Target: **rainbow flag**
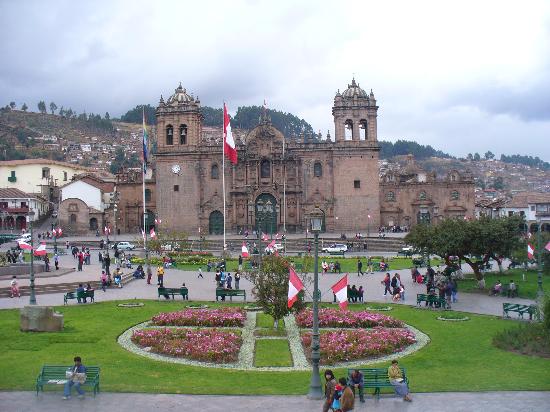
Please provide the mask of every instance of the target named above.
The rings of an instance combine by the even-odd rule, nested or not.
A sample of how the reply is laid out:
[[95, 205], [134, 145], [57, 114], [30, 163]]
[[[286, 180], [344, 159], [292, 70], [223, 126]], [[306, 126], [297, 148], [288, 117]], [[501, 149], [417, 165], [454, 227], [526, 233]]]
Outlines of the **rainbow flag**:
[[144, 108], [143, 109], [143, 172], [146, 173], [147, 168], [148, 154], [147, 150], [148, 144], [148, 138], [145, 119]]

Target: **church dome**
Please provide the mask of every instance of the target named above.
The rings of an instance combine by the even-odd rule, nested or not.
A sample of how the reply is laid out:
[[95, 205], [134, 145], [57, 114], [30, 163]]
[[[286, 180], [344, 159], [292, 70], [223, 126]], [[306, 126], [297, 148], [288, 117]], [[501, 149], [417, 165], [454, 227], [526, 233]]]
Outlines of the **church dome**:
[[345, 98], [352, 98], [354, 97], [367, 98], [367, 93], [361, 88], [360, 88], [358, 83], [356, 83], [354, 77], [351, 84], [352, 85], [348, 84], [348, 88], [341, 94]]
[[175, 91], [173, 95], [169, 97], [166, 104], [169, 105], [175, 105], [180, 104], [193, 103], [195, 102], [193, 97], [188, 94], [187, 95], [186, 89], [182, 87], [181, 82], [178, 87]]

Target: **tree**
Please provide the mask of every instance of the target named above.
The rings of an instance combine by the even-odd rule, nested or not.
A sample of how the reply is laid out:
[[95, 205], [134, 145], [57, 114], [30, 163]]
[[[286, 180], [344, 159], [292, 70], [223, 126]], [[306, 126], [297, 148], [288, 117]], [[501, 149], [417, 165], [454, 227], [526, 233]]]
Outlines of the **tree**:
[[45, 114], [47, 110], [46, 109], [46, 105], [44, 101], [39, 101], [37, 106], [40, 113]]
[[474, 155], [473, 160], [475, 161], [479, 161], [481, 160], [481, 156], [479, 155], [480, 154], [476, 152]]
[[110, 120], [110, 116], [108, 112], [105, 113], [105, 118], [106, 120]]
[[[438, 255], [450, 265], [450, 256], [457, 256], [471, 267], [478, 280], [483, 280], [483, 274], [480, 269], [480, 263], [486, 264], [490, 259], [496, 260], [501, 270], [502, 257], [510, 257], [520, 244], [521, 229], [525, 224], [522, 217], [515, 215], [514, 216], [495, 219], [484, 217], [479, 219], [469, 220], [448, 218], [436, 225], [415, 225], [405, 239], [408, 244], [427, 253]], [[474, 258], [481, 256], [481, 260]]]
[[23, 103], [22, 107], [21, 105], [21, 110], [25, 112], [27, 111], [28, 107], [26, 104], [27, 103]]
[[488, 160], [492, 159], [496, 156], [490, 151], [487, 151], [484, 155], [485, 159]]
[[13, 101], [12, 100], [9, 104], [9, 105], [12, 110], [15, 109], [16, 105], [17, 104]]
[[261, 307], [266, 314], [270, 314], [274, 319], [274, 328], [278, 328], [278, 322], [285, 316], [294, 311], [301, 311], [305, 306], [303, 299], [303, 291], [298, 295], [298, 299], [290, 310], [288, 307], [288, 290], [289, 268], [289, 262], [279, 256], [271, 255], [263, 258], [261, 268], [261, 270], [253, 271], [246, 273], [246, 277], [253, 285], [252, 292], [256, 300], [257, 305]]
[[503, 176], [499, 176], [495, 178], [492, 184], [492, 187], [496, 190], [503, 190], [504, 188], [504, 181], [502, 177]]
[[473, 156], [472, 153], [468, 153], [467, 158], [467, 159], [471, 161], [473, 160]]
[[130, 110], [125, 114], [121, 116], [121, 121], [125, 122], [142, 124], [143, 120], [143, 112], [145, 112], [145, 119], [147, 124], [156, 124], [156, 109], [150, 105], [139, 105], [134, 108]]
[[49, 106], [50, 106], [50, 108], [51, 114], [55, 114], [55, 112], [57, 109], [57, 105], [53, 102], [51, 102]]

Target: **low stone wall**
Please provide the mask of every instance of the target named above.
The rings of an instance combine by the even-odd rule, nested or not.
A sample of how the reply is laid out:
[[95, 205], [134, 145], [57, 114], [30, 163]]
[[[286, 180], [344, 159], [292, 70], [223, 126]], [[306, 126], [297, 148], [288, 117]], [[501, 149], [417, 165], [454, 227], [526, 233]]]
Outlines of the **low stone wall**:
[[[0, 267], [0, 277], [11, 276], [15, 275], [17, 276], [22, 275], [26, 275], [30, 274], [30, 263], [26, 263], [22, 264], [13, 264], [9, 266]], [[34, 263], [34, 273], [40, 273], [45, 272], [45, 264], [40, 261]]]

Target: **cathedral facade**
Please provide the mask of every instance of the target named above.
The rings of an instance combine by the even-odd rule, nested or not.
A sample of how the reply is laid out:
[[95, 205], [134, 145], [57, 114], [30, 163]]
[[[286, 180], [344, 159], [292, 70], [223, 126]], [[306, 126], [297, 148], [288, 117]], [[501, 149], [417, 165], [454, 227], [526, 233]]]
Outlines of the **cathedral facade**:
[[157, 108], [156, 201], [157, 215], [166, 227], [196, 235], [218, 234], [223, 231], [223, 206], [222, 173], [225, 173], [226, 232], [235, 232], [262, 227], [264, 232], [303, 232], [308, 226], [308, 215], [317, 206], [324, 212], [324, 230], [334, 232], [364, 231], [380, 225], [379, 167], [379, 146], [377, 140], [377, 104], [372, 90], [369, 95], [353, 80], [344, 92], [336, 92], [332, 112], [335, 132], [334, 141], [330, 137], [312, 136], [286, 138], [271, 123], [266, 112], [261, 118], [257, 127], [242, 135], [234, 132], [238, 154], [238, 163], [234, 166], [228, 161], [222, 162], [222, 135], [215, 136], [203, 130], [199, 99], [192, 96], [180, 85], [165, 102], [162, 97]]

